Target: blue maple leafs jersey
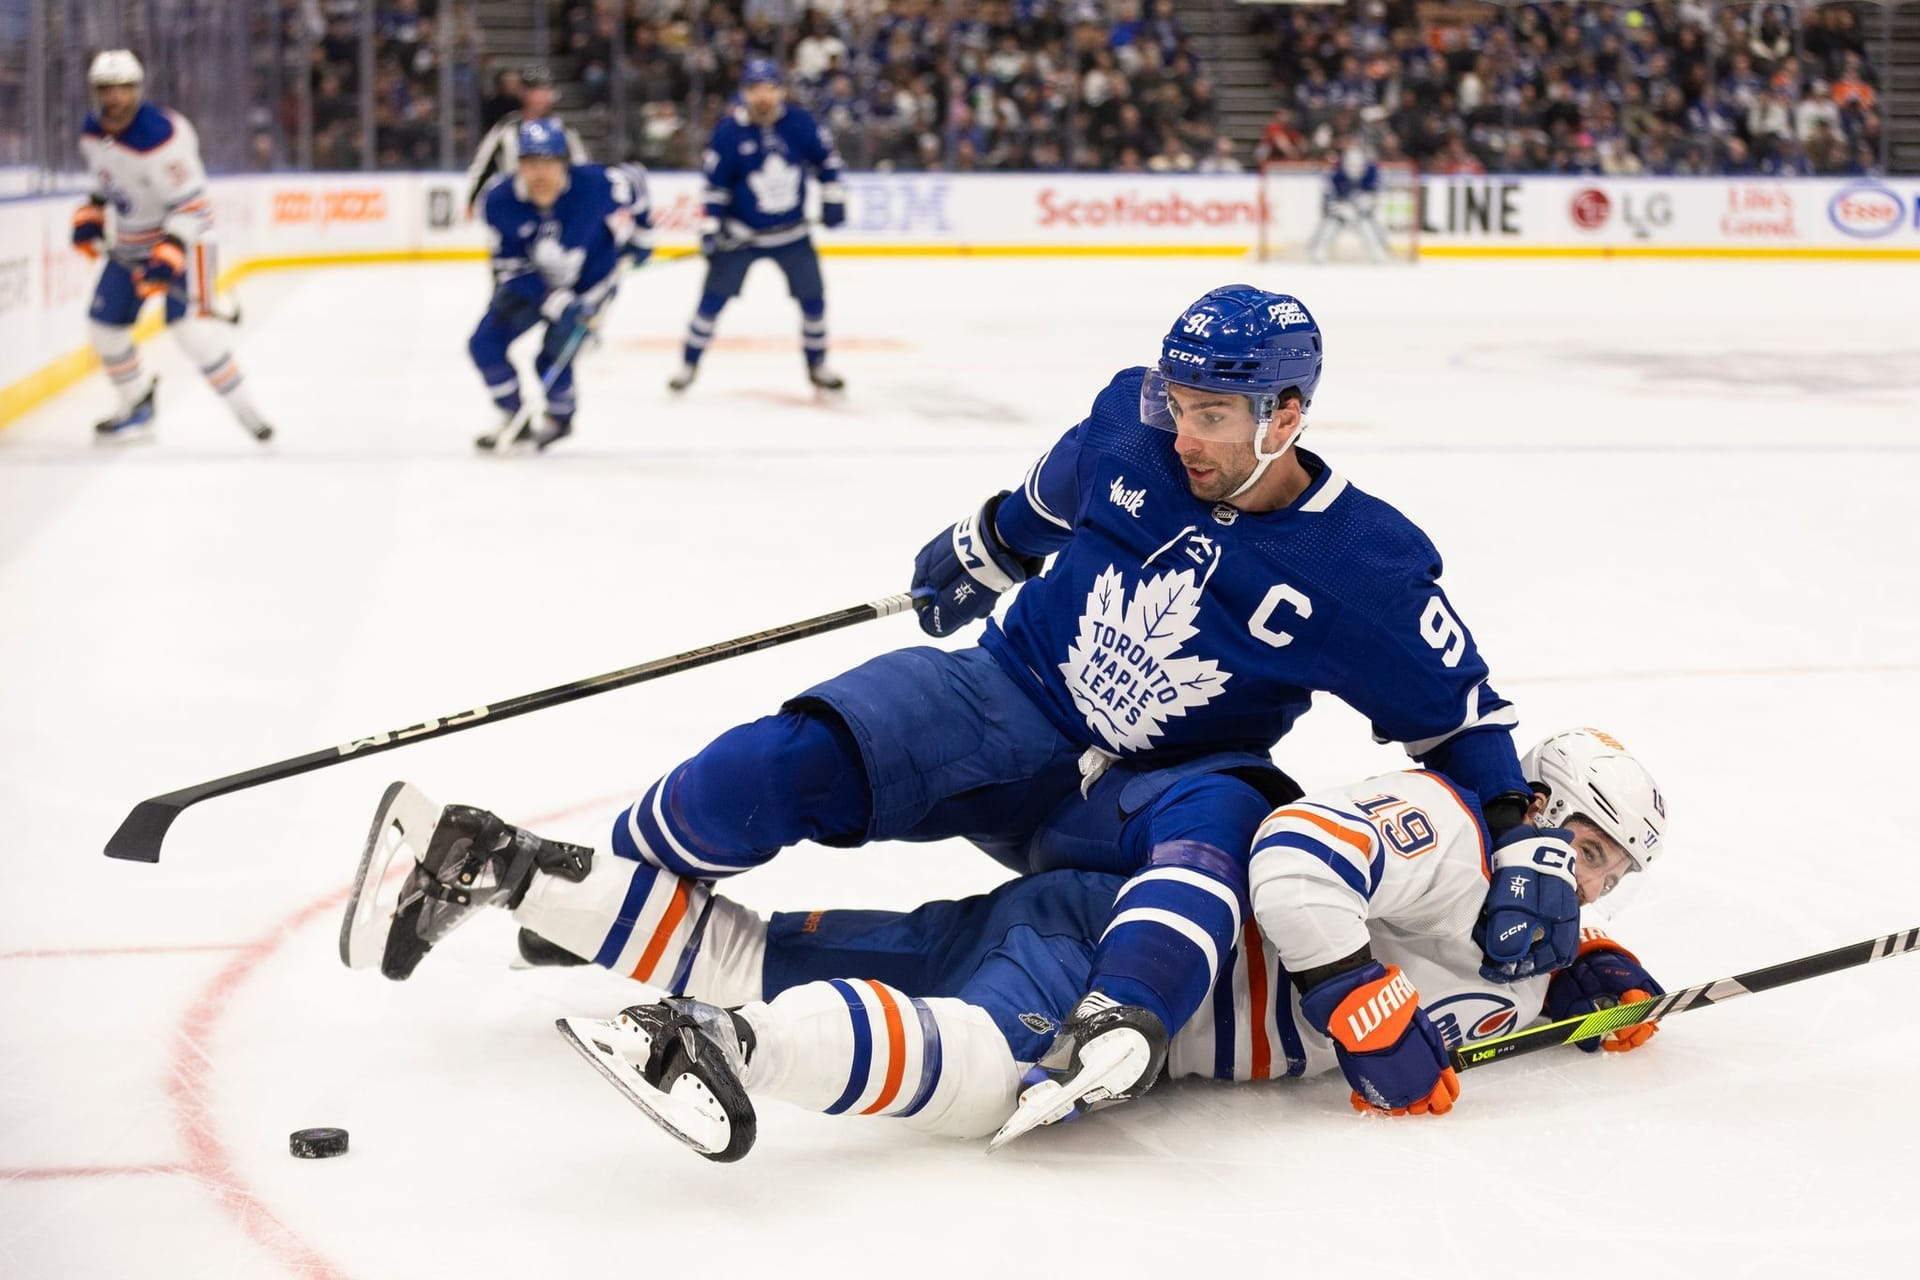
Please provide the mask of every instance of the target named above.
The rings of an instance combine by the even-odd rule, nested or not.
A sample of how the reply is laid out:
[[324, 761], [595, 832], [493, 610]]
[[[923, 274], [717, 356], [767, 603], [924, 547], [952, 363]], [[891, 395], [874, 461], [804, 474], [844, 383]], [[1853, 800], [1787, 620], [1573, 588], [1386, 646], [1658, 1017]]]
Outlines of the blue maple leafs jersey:
[[551, 209], [543, 211], [528, 200], [517, 178], [498, 179], [482, 200], [489, 233], [491, 258], [498, 286], [538, 305], [552, 290], [573, 290], [589, 308], [597, 304], [615, 284], [614, 269], [620, 252], [639, 227], [647, 226], [645, 180], [629, 169], [583, 164], [570, 167], [568, 184]]
[[742, 106], [723, 117], [717, 124], [701, 161], [706, 180], [705, 211], [710, 217], [733, 220], [758, 234], [798, 226], [803, 222], [809, 169], [817, 174], [826, 200], [839, 198], [841, 162], [830, 132], [804, 109], [789, 104], [771, 126], [753, 125]]
[[1514, 711], [1487, 683], [1488, 669], [1437, 582], [1442, 560], [1426, 536], [1392, 506], [1360, 491], [1304, 449], [1300, 456], [1318, 475], [1288, 509], [1256, 515], [1191, 496], [1170, 435], [1138, 420], [1142, 368], [1119, 373], [1097, 399], [1090, 414], [1033, 466], [1020, 489], [1001, 502], [994, 522], [1001, 539], [1021, 554], [1057, 556], [1046, 572], [1021, 586], [1001, 626], [990, 622], [982, 642], [1067, 737], [1123, 757], [1157, 756], [1168, 760], [1227, 748], [1267, 752], [1307, 709], [1314, 691], [1332, 693], [1371, 719], [1378, 740], [1402, 742], [1414, 759], [1467, 785], [1482, 799], [1526, 790], [1509, 732]]

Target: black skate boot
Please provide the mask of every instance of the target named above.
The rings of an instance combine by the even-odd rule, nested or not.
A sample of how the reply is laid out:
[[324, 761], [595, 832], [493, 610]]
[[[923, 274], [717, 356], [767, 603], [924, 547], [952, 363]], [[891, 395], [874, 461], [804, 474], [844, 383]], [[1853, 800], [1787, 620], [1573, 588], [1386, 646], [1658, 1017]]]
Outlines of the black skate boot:
[[741, 1080], [751, 1049], [751, 1029], [733, 1013], [691, 998], [672, 996], [660, 1002], [628, 1007], [613, 1021], [578, 1018], [561, 1019], [555, 1024], [567, 1041], [648, 1117], [677, 1140], [715, 1162], [733, 1162], [747, 1155], [758, 1132], [755, 1111]]
[[530, 929], [522, 928], [518, 931], [517, 944], [518, 953], [525, 964], [534, 967], [568, 967], [589, 964], [592, 960], [577, 955], [554, 943]]
[[690, 363], [684, 363], [681, 367], [673, 376], [667, 384], [669, 391], [677, 395], [685, 392], [693, 383], [697, 377], [698, 365]]
[[832, 393], [844, 392], [845, 382], [843, 378], [823, 363], [808, 367], [809, 382], [819, 391]]
[[1153, 1086], [1165, 1066], [1169, 1037], [1158, 1016], [1141, 1007], [1119, 1004], [1099, 992], [1085, 995], [1060, 1030], [1048, 1052], [1029, 1073], [1015, 1113], [989, 1142], [989, 1153], [1036, 1127], [1054, 1123], [1138, 1097]]
[[[518, 906], [537, 869], [576, 882], [584, 879], [591, 865], [592, 850], [537, 837], [475, 807], [451, 805], [436, 813], [431, 801], [409, 784], [395, 783], [387, 790], [372, 827], [341, 932], [341, 958], [351, 968], [371, 967], [376, 961], [385, 977], [396, 980], [407, 979], [427, 952], [473, 913], [488, 905]], [[390, 894], [388, 869], [402, 849], [411, 855], [414, 866]]]

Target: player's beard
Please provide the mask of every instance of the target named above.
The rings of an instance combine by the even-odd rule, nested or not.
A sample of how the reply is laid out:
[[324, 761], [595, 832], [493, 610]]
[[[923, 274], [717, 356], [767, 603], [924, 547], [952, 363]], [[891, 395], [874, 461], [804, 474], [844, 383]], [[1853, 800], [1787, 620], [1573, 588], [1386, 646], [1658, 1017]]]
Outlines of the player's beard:
[[[1252, 473], [1257, 461], [1249, 444], [1243, 448], [1238, 448], [1225, 459], [1215, 459], [1204, 456], [1194, 457], [1193, 463], [1212, 468], [1206, 476], [1199, 478], [1186, 474], [1190, 494], [1202, 502], [1221, 502], [1236, 492]], [[1181, 459], [1183, 467], [1189, 465], [1187, 459]]]

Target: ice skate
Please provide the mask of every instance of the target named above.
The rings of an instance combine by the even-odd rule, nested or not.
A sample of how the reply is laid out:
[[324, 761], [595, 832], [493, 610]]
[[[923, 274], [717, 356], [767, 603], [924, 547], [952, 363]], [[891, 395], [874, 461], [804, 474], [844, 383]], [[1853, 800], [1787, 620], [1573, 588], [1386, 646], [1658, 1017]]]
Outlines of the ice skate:
[[517, 941], [518, 961], [514, 967], [533, 968], [538, 967], [572, 967], [592, 963], [589, 958], [579, 956], [542, 936], [531, 929], [521, 928], [518, 932]]
[[669, 391], [677, 395], [686, 391], [693, 383], [697, 376], [697, 365], [690, 363], [684, 363], [667, 384]]
[[144, 395], [134, 406], [115, 416], [96, 422], [94, 429], [96, 442], [141, 441], [151, 439], [153, 423], [156, 415], [155, 403], [156, 377], [149, 382]]
[[545, 417], [543, 427], [532, 437], [532, 444], [536, 451], [543, 452], [551, 445], [567, 437], [572, 433], [571, 422], [572, 415], [554, 415], [550, 414]]
[[747, 1051], [734, 1015], [715, 1006], [685, 997], [670, 997], [658, 1003], [629, 1007], [613, 1021], [579, 1018], [558, 1019], [556, 1026], [569, 1043], [649, 1118], [677, 1140], [710, 1160], [727, 1163], [745, 1157], [755, 1141], [757, 1124], [754, 1109], [741, 1080]]
[[1164, 1067], [1169, 1035], [1156, 1016], [1144, 1008], [1118, 1004], [1097, 992], [1084, 997], [1061, 1029], [1047, 1054], [1029, 1074], [1030, 1085], [1021, 1093], [1015, 1112], [988, 1143], [989, 1154], [1031, 1130], [1140, 1096], [1155, 1083]]
[[535, 440], [535, 431], [530, 418], [517, 411], [511, 414], [502, 414], [499, 424], [491, 431], [475, 438], [475, 447], [483, 452], [507, 453], [518, 447], [533, 444]]
[[836, 394], [844, 392], [846, 383], [843, 378], [824, 364], [810, 365], [808, 371], [809, 381], [816, 390], [823, 393]]
[[[386, 790], [371, 827], [340, 933], [340, 958], [350, 969], [378, 966], [389, 979], [407, 979], [428, 951], [475, 912], [488, 905], [517, 906], [537, 869], [578, 883], [591, 866], [592, 850], [548, 840], [507, 824], [484, 810], [454, 804], [441, 809], [411, 784], [395, 782]], [[406, 875], [389, 874], [403, 849], [413, 861]]]

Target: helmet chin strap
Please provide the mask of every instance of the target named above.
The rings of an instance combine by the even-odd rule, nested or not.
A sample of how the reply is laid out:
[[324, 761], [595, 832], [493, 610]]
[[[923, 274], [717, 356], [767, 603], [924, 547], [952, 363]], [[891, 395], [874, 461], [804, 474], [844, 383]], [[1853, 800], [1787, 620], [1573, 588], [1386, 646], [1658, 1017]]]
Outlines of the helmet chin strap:
[[1263, 445], [1271, 425], [1271, 418], [1258, 424], [1253, 442], [1257, 463], [1247, 480], [1223, 500], [1229, 503], [1246, 493], [1257, 484], [1271, 464], [1283, 456], [1295, 443], [1306, 427], [1306, 419], [1302, 411], [1298, 424], [1277, 449], [1271, 452], [1264, 450]]

